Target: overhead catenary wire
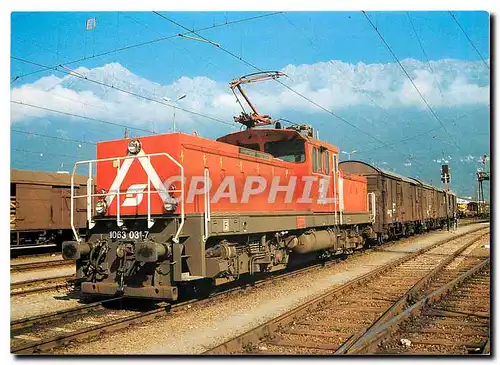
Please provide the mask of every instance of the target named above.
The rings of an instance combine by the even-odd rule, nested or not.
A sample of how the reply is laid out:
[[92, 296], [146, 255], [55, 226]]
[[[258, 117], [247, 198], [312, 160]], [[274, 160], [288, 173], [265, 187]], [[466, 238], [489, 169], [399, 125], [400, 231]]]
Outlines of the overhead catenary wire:
[[[409, 140], [412, 140], [422, 136], [427, 135], [430, 133], [441, 129], [440, 125], [437, 127], [433, 128], [423, 132], [395, 141], [389, 141], [388, 143], [391, 145], [396, 145], [405, 142]], [[460, 120], [473, 114], [484, 109], [489, 107], [490, 105], [491, 104], [486, 104], [488, 105], [473, 110], [470, 112], [463, 114], [449, 122], [454, 124], [453, 125]], [[358, 153], [366, 153], [374, 151], [379, 149], [383, 147], [375, 147], [365, 150], [358, 151]]]
[[[385, 142], [376, 137], [353, 124], [344, 118], [336, 114], [302, 94], [298, 92], [289, 86], [277, 79], [272, 79], [277, 82], [293, 93], [297, 95], [321, 109], [331, 115], [339, 119], [350, 126], [380, 143], [384, 146], [400, 154], [400, 152]], [[262, 72], [263, 70], [221, 46], [220, 44], [213, 42], [209, 42], [214, 46], [220, 49], [226, 53], [258, 71]], [[168, 21], [184, 29], [189, 29], [184, 26], [173, 20], [168, 18], [157, 12], [153, 10], [153, 14], [154, 13]], [[206, 38], [199, 34], [193, 33], [200, 37], [206, 39]], [[417, 167], [421, 172], [421, 170]]]
[[[436, 78], [435, 73], [430, 63], [430, 61], [413, 24], [408, 13], [407, 13], [410, 23], [424, 55], [428, 64], [429, 69], [433, 73], [435, 82], [438, 89], [443, 98], [443, 93], [439, 84]], [[310, 45], [317, 51], [316, 43], [308, 36], [301, 31], [301, 29], [288, 18], [285, 13], [281, 14], [281, 15], [303, 38], [307, 40]], [[442, 128], [440, 125], [439, 127], [433, 128], [421, 133], [405, 138], [401, 140], [387, 143], [391, 146], [394, 146], [403, 142], [417, 138], [428, 134], [434, 131], [438, 130]], [[480, 110], [485, 109], [482, 107], [477, 109], [470, 113], [467, 113], [451, 121], [454, 124], [459, 120], [471, 114]], [[385, 146], [378, 146], [370, 149], [357, 151], [359, 153], [366, 153], [385, 148]], [[376, 106], [382, 110], [385, 114], [386, 110], [378, 104], [372, 99], [367, 95], [366, 95], [371, 102]], [[355, 85], [349, 81], [350, 86], [359, 91], [363, 91]], [[418, 164], [423, 165], [414, 160], [412, 164]], [[333, 66], [334, 64], [330, 59], [329, 61]]]
[[449, 13], [456, 23], [471, 45], [482, 60], [485, 65], [489, 70], [490, 68], [490, 67], [483, 56], [482, 55], [479, 51], [478, 49], [473, 42], [464, 29], [458, 21], [458, 20], [455, 16], [452, 11], [449, 11]]
[[[196, 54], [195, 57], [205, 62], [211, 66], [221, 71], [226, 72], [224, 71], [228, 71], [215, 63], [211, 62], [205, 55], [201, 54]], [[140, 21], [129, 15], [123, 15], [127, 18], [151, 32], [156, 33], [154, 34], [160, 35], [156, 30], [152, 29], [145, 24]], [[194, 53], [187, 48], [181, 45], [182, 44], [175, 43], [175, 46], [180, 48], [189, 54], [194, 55]], [[190, 38], [181, 33], [176, 36], [181, 36], [185, 38]], [[268, 15], [277, 15], [283, 12], [277, 12]], [[266, 93], [263, 93], [264, 96], [269, 97], [271, 96]], [[256, 19], [254, 17], [247, 19]], [[230, 22], [226, 24], [232, 24]], [[279, 101], [277, 102], [282, 104]]]
[[400, 67], [426, 106], [434, 117], [439, 123], [448, 136], [455, 146], [456, 148], [460, 149], [460, 147], [455, 140], [439, 117], [420, 91], [402, 64], [399, 59], [378, 29], [373, 23], [366, 13], [365, 11], [361, 11], [366, 18], [369, 23], [380, 38], [389, 51]]
[[[316, 52], [319, 52], [315, 42], [313, 41], [311, 37], [307, 36], [304, 32], [283, 13], [282, 16], [302, 37], [308, 41], [312, 47], [312, 48], [316, 50]], [[379, 108], [385, 113], [386, 112], [385, 108], [384, 108], [378, 104], [371, 98], [367, 95], [365, 94], [372, 103], [373, 104]], [[352, 87], [357, 91], [365, 91], [362, 89], [357, 87], [354, 83], [350, 82], [350, 80], [346, 80], [350, 85]], [[334, 62], [331, 60], [326, 61], [328, 62], [334, 66], [336, 66]]]
[[[32, 170], [35, 168], [40, 169], [42, 166], [46, 170], [51, 171], [58, 170], [64, 168], [64, 164], [63, 159], [68, 160], [65, 156], [64, 158], [61, 158], [60, 162], [55, 162], [54, 159], [48, 160], [38, 159], [35, 163], [31, 162], [31, 163], [26, 160], [28, 159], [15, 158], [11, 158], [12, 169], [28, 170]], [[73, 167], [73, 164], [69, 162], [65, 165]], [[32, 166], [36, 163], [36, 167]], [[73, 161], [73, 157], [72, 159], [71, 161]]]
[[[54, 70], [58, 72], [76, 77], [86, 81], [118, 91], [124, 93], [146, 100], [166, 106], [177, 110], [181, 110], [187, 113], [191, 114], [224, 124], [234, 127], [236, 124], [225, 121], [221, 119], [217, 118], [191, 110], [177, 106], [146, 96], [105, 83], [92, 79], [87, 76], [78, 73], [62, 65], [54, 67], [48, 66], [35, 62], [14, 56], [11, 56], [11, 58], [18, 60], [22, 62], [28, 63]], [[60, 68], [66, 69], [62, 71]]]
[[80, 140], [63, 137], [56, 136], [38, 133], [25, 131], [16, 129], [11, 129], [11, 132], [28, 135], [39, 137], [46, 138], [63, 141], [85, 144], [97, 145], [96, 144], [96, 142]]
[[[363, 92], [367, 90], [364, 90], [358, 87], [352, 82], [348, 78], [343, 81], [346, 83], [356, 91], [363, 93], [364, 96], [368, 98], [372, 104], [381, 110], [384, 114], [387, 119], [388, 117], [387, 110], [377, 103], [366, 93]], [[315, 42], [308, 36], [294, 23], [283, 13], [282, 16], [302, 37], [308, 41], [312, 47], [317, 52], [319, 52]], [[366, 118], [361, 115], [358, 115], [363, 119], [367, 121], [371, 124], [374, 125], [372, 121]], [[332, 60], [327, 60], [331, 65], [336, 66]]]
[[[284, 19], [305, 39], [308, 41], [314, 50], [318, 51], [317, 47], [314, 41], [308, 36], [304, 34], [299, 27], [290, 20], [285, 14], [281, 14]], [[382, 110], [386, 117], [389, 117], [387, 110], [374, 101], [368, 94], [364, 94], [371, 102], [373, 104], [377, 107]], [[393, 147], [391, 149], [397, 152], [393, 146], [398, 143], [387, 143], [387, 145], [378, 146], [369, 150], [369, 151], [376, 150], [389, 146]], [[354, 90], [363, 92], [363, 90], [357, 87], [354, 83], [347, 79], [345, 80], [349, 82], [347, 82]], [[335, 66], [334, 62], [330, 59], [328, 62]], [[373, 125], [371, 121], [361, 116], [361, 117], [369, 122]], [[366, 151], [358, 151], [360, 154]]]
[[[83, 105], [85, 105], [98, 109], [104, 110], [102, 107], [83, 102], [79, 100], [72, 99], [58, 94], [52, 94], [52, 96], [72, 101], [72, 102], [79, 103]], [[149, 30], [149, 28], [134, 18], [130, 16], [126, 15], [123, 15], [126, 17], [140, 25]], [[60, 66], [72, 73], [77, 74], [76, 72], [64, 66]], [[181, 48], [182, 48], [188, 52], [189, 52], [187, 49], [181, 46]], [[104, 108], [106, 108], [106, 111], [109, 111], [106, 107], [104, 104]], [[153, 121], [148, 123], [154, 125]], [[153, 92], [153, 97], [158, 97], [154, 94]], [[158, 36], [160, 34], [156, 32], [155, 32]], [[83, 77], [80, 73], [79, 76]], [[75, 77], [77, 76], [75, 75], [71, 75]], [[121, 82], [123, 82], [122, 79]]]
[[419, 36], [411, 18], [409, 12], [406, 12], [409, 22], [414, 33], [418, 43], [427, 62], [427, 64], [430, 70], [433, 75], [435, 83], [440, 93], [442, 98], [444, 98], [444, 96], [440, 85], [436, 77], [435, 71], [431, 65], [430, 60], [426, 52]]
[[[64, 65], [66, 66], [81, 62], [92, 59], [97, 58], [124, 51], [160, 42], [178, 37], [180, 34], [175, 34], [154, 39], [106, 51], [90, 56], [86, 56], [49, 67], [46, 67], [52, 69], [60, 65]], [[279, 12], [275, 12], [244, 18], [218, 24], [194, 30], [188, 30], [188, 32], [182, 34], [186, 35], [197, 32], [201, 32], [217, 28], [239, 23], [258, 19], [277, 15], [282, 13], [280, 10]], [[46, 71], [46, 68], [38, 70], [16, 76], [11, 82], [12, 83], [24, 77]]]
[[[17, 43], [18, 39], [20, 42], [29, 43], [30, 43], [39, 49], [43, 51], [52, 53], [53, 54], [58, 55], [58, 52], [54, 50], [52, 50], [39, 44], [33, 39], [29, 39], [26, 37], [20, 37], [20, 40], [19, 38], [15, 40]], [[34, 53], [35, 52], [30, 52], [30, 55]]]
[[[155, 33], [157, 35], [161, 36], [161, 34], [155, 30], [150, 28], [145, 24], [131, 16], [123, 14], [125, 17], [131, 20], [137, 24], [151, 32]], [[209, 65], [222, 71], [226, 71], [223, 68], [211, 62], [202, 55], [196, 55], [196, 57], [199, 57], [208, 63]], [[175, 46], [180, 48], [186, 52], [186, 53], [193, 54], [189, 49], [179, 44], [175, 44]], [[177, 36], [173, 36], [174, 39]], [[168, 40], [171, 41], [171, 39]], [[173, 41], [172, 44], [174, 44]]]
[[127, 128], [135, 130], [149, 133], [154, 134], [159, 134], [153, 131], [141, 128], [123, 124], [108, 121], [100, 119], [84, 116], [55, 109], [49, 108], [20, 101], [15, 100], [11, 100], [11, 103], [24, 106], [55, 113], [68, 116], [80, 118], [97, 122], [110, 125]]
[[36, 154], [40, 155], [40, 157], [43, 157], [43, 155], [51, 155], [61, 157], [76, 158], [76, 159], [80, 158], [80, 156], [64, 154], [57, 153], [53, 152], [37, 151], [30, 150], [17, 148], [13, 148], [13, 150], [20, 152]]
[[[104, 103], [103, 106], [96, 105], [79, 100], [74, 99], [61, 95], [57, 93], [50, 93], [51, 97], [53, 97], [70, 101], [74, 103], [81, 104], [81, 105], [90, 107], [99, 110], [107, 112], [109, 112], [109, 110]], [[51, 87], [51, 88], [43, 90], [45, 92], [50, 92], [55, 87]], [[118, 116], [118, 113], [116, 113], [116, 116]], [[69, 85], [68, 83], [68, 87], [69, 89]]]
[[[41, 113], [36, 115], [31, 112], [30, 108], [19, 108], [15, 112], [23, 115], [23, 118], [17, 118], [11, 122], [11, 132], [25, 135], [29, 139], [31, 137], [41, 137], [42, 139], [47, 138], [80, 144], [80, 148], [83, 144], [92, 145], [96, 145], [98, 141], [109, 137], [107, 137], [97, 130], [95, 133], [91, 130], [87, 128], [83, 129], [78, 129], [78, 132], [83, 132], [81, 137], [77, 137], [66, 134], [71, 131], [67, 130], [57, 129], [55, 134], [44, 134], [45, 132], [36, 128], [30, 128], [32, 123], [26, 124], [19, 120], [28, 119], [33, 122], [40, 121], [44, 124], [47, 123], [54, 123], [58, 124], [57, 115], [48, 115], [52, 113]], [[123, 131], [117, 129], [118, 135], [123, 135]], [[15, 128], [19, 125], [19, 129]]]
[[[311, 99], [295, 90], [289, 86], [277, 79], [274, 80], [293, 93], [319, 108], [329, 114], [342, 121], [353, 128], [366, 135], [387, 147], [393, 149], [383, 141], [369, 133], [360, 128], [346, 119], [332, 112], [332, 111], [317, 103]], [[209, 41], [213, 46], [219, 48], [219, 49], [242, 62], [248, 66], [258, 71], [262, 71], [264, 70], [254, 65], [242, 57], [238, 56], [232, 52], [228, 50], [219, 44], [211, 41], [203, 36], [194, 31], [192, 32], [204, 40]], [[174, 24], [186, 30], [190, 30], [188, 28], [181, 24], [169, 18], [158, 12], [153, 11], [153, 13]]]
[[[379, 147], [374, 148], [376, 149], [386, 147], [386, 145]], [[436, 127], [438, 128], [433, 128], [433, 130], [436, 130], [441, 128], [443, 127]], [[389, 142], [385, 142], [389, 145], [393, 144], [390, 142]], [[57, 67], [63, 67], [62, 65], [58, 65]], [[429, 130], [428, 132], [425, 132], [422, 134], [429, 133]], [[62, 71], [58, 70], [56, 71], [60, 72]], [[406, 138], [410, 138], [412, 137], [408, 137]], [[220, 44], [219, 47], [220, 49]], [[174, 35], [173, 37], [175, 37]], [[90, 58], [92, 58], [91, 56]], [[47, 67], [46, 65], [45, 67]], [[241, 57], [240, 58], [241, 60]]]

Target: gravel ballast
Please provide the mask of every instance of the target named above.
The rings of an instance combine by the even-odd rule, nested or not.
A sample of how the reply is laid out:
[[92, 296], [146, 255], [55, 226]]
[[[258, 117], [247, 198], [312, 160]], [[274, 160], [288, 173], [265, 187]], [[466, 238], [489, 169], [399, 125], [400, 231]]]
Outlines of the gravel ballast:
[[[411, 252], [430, 245], [440, 240], [476, 229], [482, 225], [474, 224], [450, 232], [438, 231], [421, 237], [417, 237], [388, 245], [381, 251], [371, 251], [325, 268], [306, 273], [221, 298], [215, 302], [203, 307], [195, 303], [186, 309], [148, 323], [141, 324], [105, 337], [97, 341], [72, 345], [65, 349], [59, 349], [54, 353], [63, 354], [195, 354], [203, 352], [229, 339], [245, 332], [331, 289]], [[464, 243], [458, 241], [457, 246]], [[482, 224], [485, 228], [488, 224]]]
[[47, 253], [49, 254], [44, 254], [33, 256], [22, 256], [13, 258], [12, 257], [10, 261], [11, 265], [22, 264], [38, 262], [45, 262], [57, 260], [61, 260], [62, 258], [62, 254], [60, 253]]
[[44, 268], [22, 272], [11, 272], [11, 283], [16, 283], [24, 281], [51, 278], [66, 275], [71, 275], [75, 274], [75, 264], [69, 261], [68, 266], [62, 266], [50, 268]]
[[[14, 320], [55, 311], [81, 305], [78, 301], [77, 295], [68, 296], [69, 291], [62, 287], [61, 289], [44, 292], [34, 293], [18, 296], [11, 297], [11, 320]], [[33, 270], [25, 272], [11, 273], [11, 284], [25, 281], [39, 279], [57, 277], [67, 275], [71, 275], [75, 273], [74, 264], [69, 266]]]
[[78, 299], [78, 295], [68, 295], [70, 291], [63, 289], [50, 291], [11, 297], [11, 320], [15, 320], [43, 314], [83, 305]]

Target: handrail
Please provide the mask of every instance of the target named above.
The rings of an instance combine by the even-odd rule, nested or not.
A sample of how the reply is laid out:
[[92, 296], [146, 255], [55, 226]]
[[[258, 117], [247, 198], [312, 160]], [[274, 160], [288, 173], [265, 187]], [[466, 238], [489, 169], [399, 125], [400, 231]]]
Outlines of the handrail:
[[[334, 222], [335, 226], [338, 225], [337, 208], [337, 204], [339, 203], [337, 197], [337, 186], [336, 188], [337, 182], [337, 170], [334, 162], [333, 167], [334, 176], [333, 183], [333, 193], [335, 201], [334, 202]], [[331, 155], [334, 156], [336, 155]]]
[[210, 181], [209, 172], [208, 168], [205, 168], [204, 171], [204, 231], [203, 240], [205, 241], [208, 239], [209, 235], [209, 228], [208, 223], [210, 222], [211, 216], [210, 193], [209, 195], [210, 185]]
[[71, 176], [71, 185], [70, 192], [71, 190], [70, 209], [70, 221], [73, 234], [77, 242], [80, 243], [81, 239], [78, 234], [75, 228], [74, 223], [74, 176], [76, 169], [76, 165], [75, 163]]
[[371, 222], [372, 220], [371, 216], [372, 214], [371, 215], [370, 202], [371, 202], [370, 195], [372, 193], [367, 193], [366, 198], [367, 205], [367, 209], [369, 216]]
[[[376, 197], [374, 192], [369, 192], [367, 195], [367, 207], [370, 214], [370, 218], [371, 222], [375, 222], [376, 214]], [[370, 203], [371, 201], [372, 212], [370, 212]]]
[[343, 178], [340, 177], [340, 171], [338, 171], [339, 177], [339, 209], [340, 221], [340, 225], [344, 224], [343, 223], [343, 219], [344, 203], [344, 199]]
[[[89, 229], [93, 228], [95, 224], [93, 220], [92, 207], [92, 198], [99, 197], [116, 197], [117, 205], [117, 213], [116, 218], [118, 226], [123, 226], [123, 221], [120, 215], [120, 187], [123, 180], [134, 159], [138, 159], [143, 166], [147, 174], [148, 184], [148, 210], [147, 219], [148, 229], [154, 225], [154, 219], [151, 218], [151, 193], [158, 194], [163, 201], [172, 193], [181, 192], [181, 197], [176, 201], [180, 202], [180, 208], [181, 212], [180, 223], [176, 233], [173, 238], [174, 242], [178, 243], [180, 234], [183, 228], [185, 221], [184, 192], [184, 167], [175, 159], [169, 154], [164, 152], [149, 154], [145, 154], [143, 150], [136, 155], [130, 155], [121, 157], [117, 157], [79, 161], [75, 163], [73, 169], [71, 177], [71, 192], [70, 213], [71, 227], [75, 238], [79, 243], [82, 240], [75, 227], [74, 216], [74, 199], [83, 198], [87, 198], [87, 220]], [[151, 156], [165, 156], [171, 161], [179, 167], [181, 174], [181, 184], [180, 189], [171, 190], [167, 191], [166, 188], [161, 189], [162, 183], [151, 164]], [[92, 167], [93, 163], [107, 162], [112, 161], [116, 163], [116, 174], [117, 178], [107, 193], [96, 193], [92, 192]], [[87, 193], [84, 195], [76, 195], [74, 189], [74, 177], [78, 166], [88, 164], [89, 172], [89, 178], [87, 181]], [[151, 181], [155, 186], [157, 191], [151, 191]], [[119, 163], [125, 161], [122, 165]]]
[[[120, 219], [120, 190], [121, 182], [116, 190], [116, 194], [117, 210], [117, 226], [120, 227], [122, 226], [124, 222], [122, 221], [124, 220]], [[116, 168], [117, 170], [117, 176], [118, 176], [120, 169], [120, 159], [119, 161], [118, 159]], [[149, 175], [148, 178], [149, 180]]]
[[179, 243], [179, 236], [182, 231], [185, 221], [184, 199], [184, 186], [185, 182], [184, 171], [184, 167], [178, 162], [169, 155], [168, 155], [171, 160], [180, 168], [181, 172], [181, 222], [179, 226], [175, 236], [174, 236], [173, 240], [175, 243]]
[[154, 224], [154, 220], [151, 219], [151, 213], [150, 215], [151, 205], [151, 181], [150, 176], [151, 170], [150, 172], [151, 166], [151, 159], [149, 155], [148, 157], [148, 169], [147, 174], [148, 178], [148, 182], [147, 186], [148, 190], [147, 202], [148, 208], [148, 214], [147, 221], [148, 229], [152, 227]]
[[[92, 219], [92, 198], [93, 197], [88, 194], [87, 195], [87, 220], [89, 225], [89, 229], [91, 229], [94, 227], [95, 223]], [[92, 166], [90, 162], [89, 164], [89, 170], [87, 182], [87, 192], [92, 191], [92, 180], [93, 182], [92, 175]]]

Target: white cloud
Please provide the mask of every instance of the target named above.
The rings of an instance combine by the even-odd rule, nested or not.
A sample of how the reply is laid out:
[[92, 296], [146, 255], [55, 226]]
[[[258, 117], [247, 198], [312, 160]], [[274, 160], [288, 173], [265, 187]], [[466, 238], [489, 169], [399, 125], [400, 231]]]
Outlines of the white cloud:
[[[415, 107], [426, 108], [421, 99], [397, 64], [351, 64], [338, 61], [332, 61], [305, 65], [287, 65], [283, 70], [289, 77], [280, 80], [307, 97], [331, 110], [367, 105], [373, 105], [372, 101], [385, 108]], [[11, 100], [32, 104], [90, 117], [139, 126], [169, 124], [172, 118], [172, 110], [166, 106], [129, 95], [69, 75], [61, 77], [50, 75], [30, 84], [25, 84], [11, 89]], [[80, 67], [75, 71], [92, 79], [158, 100], [167, 97], [173, 99], [182, 94], [189, 95], [178, 104], [185, 108], [229, 121], [240, 111], [226, 82], [217, 82], [207, 77], [182, 77], [170, 85], [163, 85], [136, 75], [116, 62], [91, 69]], [[489, 103], [489, 73], [481, 62], [450, 60], [431, 61], [432, 74], [425, 63], [411, 59], [401, 61], [430, 105], [436, 108]], [[273, 81], [247, 86], [248, 93], [260, 112], [278, 118], [283, 111], [298, 111], [310, 114], [323, 113], [320, 109]], [[11, 123], [28, 120], [32, 117], [55, 117], [54, 113], [18, 105], [12, 103], [11, 114]], [[175, 115], [179, 124], [191, 125], [196, 121], [202, 121], [199, 117], [179, 111]], [[441, 92], [436, 86], [436, 81], [440, 84]]]

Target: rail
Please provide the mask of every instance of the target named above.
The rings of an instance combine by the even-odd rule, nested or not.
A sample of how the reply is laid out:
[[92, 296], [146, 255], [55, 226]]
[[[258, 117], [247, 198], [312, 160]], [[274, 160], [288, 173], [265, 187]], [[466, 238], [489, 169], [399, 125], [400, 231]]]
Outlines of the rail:
[[[487, 234], [479, 236], [468, 242], [463, 245], [451, 255], [450, 255], [414, 285], [396, 302], [389, 308], [363, 332], [353, 336], [348, 340], [348, 344], [345, 344], [336, 351], [336, 354], [349, 354], [358, 353], [373, 343], [379, 338], [381, 333], [387, 330], [387, 323], [393, 323], [395, 318], [403, 318], [398, 315], [405, 310], [405, 306], [416, 298], [418, 298], [418, 293], [423, 293], [423, 288], [436, 278], [437, 274], [441, 271], [468, 248], [473, 244], [483, 238]], [[427, 298], [419, 301], [419, 306], [427, 302]], [[443, 287], [450, 287], [447, 282]], [[486, 258], [485, 262], [490, 260]], [[481, 264], [484, 266], [484, 262]]]
[[[265, 339], [271, 339], [271, 346], [274, 334], [289, 325], [298, 322], [307, 315], [314, 322], [312, 313], [324, 313], [323, 304], [340, 297], [342, 301], [349, 301], [347, 294], [357, 295], [354, 289], [362, 287], [371, 280], [384, 280], [383, 278], [394, 272], [395, 268], [402, 267], [413, 260], [417, 260], [419, 256], [422, 263], [430, 268], [437, 266], [443, 261], [435, 259], [434, 263], [430, 262], [422, 256], [441, 246], [471, 234], [476, 236], [458, 249], [453, 245], [449, 245], [449, 249], [453, 251], [449, 253], [450, 260], [458, 255], [485, 235], [482, 228], [461, 234], [452, 238], [448, 238], [417, 250], [408, 255], [401, 257], [329, 291], [273, 319], [204, 352], [204, 354], [214, 355], [238, 353], [247, 349], [253, 349], [255, 345]], [[362, 331], [346, 338], [350, 338], [342, 347], [333, 343], [323, 344], [316, 344], [311, 347], [327, 350], [331, 355], [336, 349], [341, 353], [352, 343], [357, 342], [361, 335], [366, 334], [366, 328]], [[423, 282], [434, 276], [446, 263], [442, 263], [437, 269], [428, 271], [425, 279], [419, 278], [419, 273], [407, 284], [410, 288], [416, 283], [415, 288], [422, 287]], [[364, 305], [356, 305], [359, 310]], [[310, 347], [309, 344], [302, 344], [306, 347]], [[291, 346], [289, 343], [282, 346]], [[294, 346], [300, 346], [294, 342]], [[346, 330], [351, 331], [352, 327]], [[411, 290], [410, 294], [416, 290]], [[366, 309], [371, 311], [371, 307]], [[313, 331], [308, 335], [313, 335]], [[335, 332], [335, 337], [339, 334]], [[422, 273], [428, 270], [424, 269]], [[408, 292], [404, 290], [403, 294]]]
[[76, 284], [74, 275], [62, 275], [53, 277], [39, 279], [35, 279], [11, 283], [10, 288], [10, 297], [24, 295], [68, 288], [72, 285]]
[[[490, 263], [490, 259], [486, 258], [478, 264], [461, 275], [450, 281], [445, 283], [434, 291], [399, 313], [388, 318], [387, 320], [375, 325], [354, 343], [350, 346], [346, 353], [353, 354], [359, 354], [364, 352], [368, 348], [377, 344], [385, 336], [393, 331], [399, 324], [412, 315], [417, 315], [421, 313], [425, 307], [437, 302], [467, 279], [473, 276], [481, 270], [487, 267]], [[488, 347], [486, 342], [485, 347]]]
[[[168, 199], [170, 193], [181, 193], [181, 197], [176, 201], [180, 202], [181, 216], [181, 220], [173, 241], [178, 243], [180, 234], [183, 228], [185, 220], [185, 216], [184, 197], [185, 189], [184, 167], [175, 159], [169, 154], [164, 152], [148, 154], [141, 151], [136, 155], [130, 155], [122, 157], [117, 157], [79, 161], [74, 165], [71, 177], [71, 190], [70, 213], [71, 227], [75, 238], [78, 243], [82, 241], [75, 226], [74, 215], [74, 200], [80, 198], [85, 198], [87, 202], [87, 220], [88, 228], [92, 229], [95, 225], [92, 212], [92, 199], [96, 197], [105, 197], [107, 203], [111, 204], [112, 200], [116, 197], [117, 206], [116, 221], [119, 227], [123, 226], [123, 221], [120, 216], [120, 187], [133, 161], [137, 158], [143, 167], [147, 174], [147, 205], [148, 207], [147, 220], [148, 229], [154, 225], [155, 221], [151, 217], [151, 194], [158, 194], [164, 203]], [[180, 189], [167, 190], [151, 165], [151, 157], [162, 156], [166, 157], [180, 169], [181, 174]], [[109, 192], [97, 193], [92, 192], [92, 170], [93, 164], [101, 163], [111, 161], [116, 164], [117, 174]], [[74, 184], [74, 178], [77, 168], [82, 165], [88, 165], [89, 172], [89, 176], [87, 180], [87, 190], [85, 195], [75, 195]], [[151, 192], [151, 182], [155, 186], [156, 190]], [[119, 163], [123, 160], [123, 164]]]
[[[70, 342], [86, 341], [91, 338], [111, 334], [135, 324], [147, 322], [171, 315], [177, 311], [181, 311], [195, 303], [202, 307], [213, 303], [216, 298], [223, 297], [228, 294], [244, 290], [245, 286], [230, 286], [222, 291], [211, 294], [207, 299], [195, 299], [169, 305], [157, 307], [147, 311], [124, 316], [120, 318], [109, 320], [106, 314], [98, 319], [102, 323], [96, 324], [96, 318], [91, 312], [99, 307], [104, 303], [119, 302], [123, 298], [114, 298], [80, 307], [62, 310], [29, 318], [25, 318], [11, 322], [11, 353], [21, 354], [46, 353], [61, 347]], [[275, 280], [282, 280], [311, 270], [315, 267], [323, 267], [324, 262], [316, 266], [299, 269], [295, 271], [282, 273], [272, 277], [267, 277], [254, 283], [256, 287], [262, 285], [275, 285]], [[12, 343], [12, 339], [19, 335], [21, 331], [25, 330], [29, 336], [32, 329], [36, 330], [38, 339], [27, 340], [22, 343]], [[81, 319], [88, 312], [92, 317], [91, 326], [86, 326], [74, 328], [73, 323], [85, 324], [81, 321], [75, 321], [75, 318]], [[45, 332], [44, 328], [51, 330], [56, 324], [58, 328], [64, 327], [66, 323], [71, 323], [70, 328], [62, 333]], [[448, 238], [431, 245], [435, 247], [448, 241]], [[431, 248], [427, 247], [420, 250], [412, 255], [423, 253]], [[452, 238], [456, 239], [462, 237], [473, 232], [467, 232]], [[402, 257], [398, 262], [404, 262], [408, 257]], [[385, 270], [376, 269], [381, 273]]]
[[57, 267], [63, 266], [67, 266], [72, 265], [65, 260], [51, 260], [49, 261], [45, 261], [35, 262], [16, 264], [11, 265], [11, 272], [23, 272], [35, 270], [40, 269], [51, 269]]

